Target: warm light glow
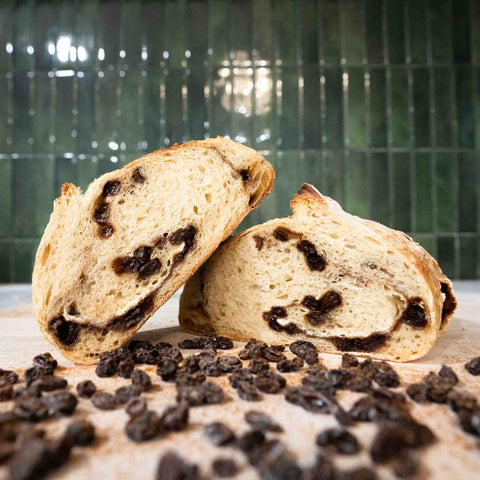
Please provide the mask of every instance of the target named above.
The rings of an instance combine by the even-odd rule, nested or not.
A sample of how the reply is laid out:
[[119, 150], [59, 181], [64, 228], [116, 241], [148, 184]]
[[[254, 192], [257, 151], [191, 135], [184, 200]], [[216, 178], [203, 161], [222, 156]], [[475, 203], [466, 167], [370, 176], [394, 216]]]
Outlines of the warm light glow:
[[58, 60], [61, 62], [68, 62], [70, 54], [71, 42], [71, 37], [67, 36], [60, 36], [57, 41], [56, 49], [57, 55]]

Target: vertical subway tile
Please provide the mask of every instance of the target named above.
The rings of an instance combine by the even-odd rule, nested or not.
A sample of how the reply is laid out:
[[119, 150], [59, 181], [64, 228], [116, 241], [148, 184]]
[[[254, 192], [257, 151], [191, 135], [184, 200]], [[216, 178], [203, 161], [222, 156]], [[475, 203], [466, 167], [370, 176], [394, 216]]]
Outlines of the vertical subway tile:
[[187, 60], [187, 64], [192, 67], [195, 66], [203, 66], [208, 59], [208, 0], [188, 0], [186, 4], [185, 20], [186, 24], [186, 50], [190, 51], [190, 56]]
[[188, 128], [191, 138], [198, 139], [203, 139], [208, 133], [209, 128], [208, 121], [208, 98], [205, 94], [205, 87], [208, 83], [207, 71], [206, 67], [193, 67], [187, 78], [187, 108]]
[[97, 167], [97, 172], [96, 177], [100, 176], [113, 170], [119, 168], [119, 157], [117, 152], [113, 152], [112, 154], [108, 153], [104, 155], [103, 153], [98, 156], [98, 161], [96, 165]]
[[[77, 163], [75, 158], [71, 157], [66, 157], [62, 155], [58, 154], [54, 156], [54, 173], [53, 194], [54, 198], [60, 196], [61, 192], [62, 185], [65, 183], [72, 183], [78, 186], [78, 178]], [[94, 176], [98, 176], [97, 172]]]
[[320, 78], [319, 67], [316, 65], [309, 65], [303, 67], [303, 121], [304, 143], [304, 148], [320, 148], [322, 144], [322, 139], [320, 107]]
[[346, 182], [345, 207], [349, 213], [365, 218], [370, 217], [369, 206], [369, 194], [368, 177], [367, 158], [364, 152], [349, 151], [347, 155], [345, 161], [346, 166], [345, 173]]
[[0, 91], [4, 93], [0, 97], [0, 117], [2, 120], [2, 128], [0, 128], [0, 153], [5, 153], [9, 151], [11, 146], [10, 144], [12, 140], [12, 126], [11, 121], [14, 121], [11, 117], [13, 82], [10, 74], [4, 73], [0, 73]]
[[141, 76], [139, 70], [130, 70], [124, 71], [120, 71], [119, 86], [120, 90], [119, 101], [119, 115], [117, 119], [117, 132], [121, 150], [133, 151], [137, 150], [140, 138], [139, 113], [139, 93]]
[[[84, 193], [86, 189], [90, 182], [94, 180], [97, 175], [97, 166], [96, 162], [92, 160], [92, 155], [79, 154], [77, 158], [76, 169], [76, 178], [77, 186], [81, 188]], [[55, 192], [56, 197], [57, 192]]]
[[455, 241], [453, 237], [449, 236], [442, 236], [437, 238], [437, 259], [445, 275], [453, 279], [456, 278], [455, 271]]
[[478, 199], [479, 171], [479, 158], [477, 154], [471, 153], [458, 153], [458, 182], [460, 187], [458, 193], [458, 217], [459, 221], [458, 230], [461, 232], [473, 232], [477, 231], [479, 214], [478, 207]]
[[439, 67], [433, 70], [434, 74], [435, 106], [435, 130], [436, 146], [443, 147], [449, 147], [453, 146], [453, 121], [452, 96], [452, 85], [453, 73], [451, 69]]
[[34, 95], [34, 104], [33, 129], [34, 149], [39, 152], [46, 152], [51, 150], [51, 137], [54, 133], [52, 113], [52, 97], [54, 85], [54, 80], [45, 72], [37, 72], [33, 80], [35, 82]]
[[275, 21], [275, 57], [278, 64], [291, 66], [297, 64], [297, 44], [298, 40], [297, 35], [297, 14], [296, 3], [289, 0], [276, 0], [275, 5], [274, 17]]
[[273, 146], [275, 142], [274, 133], [275, 106], [273, 97], [274, 93], [274, 84], [272, 72], [271, 68], [261, 67], [255, 70], [255, 114], [254, 129], [255, 141], [257, 148], [263, 149]]
[[35, 68], [47, 70], [52, 69], [55, 50], [55, 39], [56, 8], [54, 4], [45, 2], [41, 3], [37, 2], [34, 11], [34, 45], [35, 53], [34, 57], [35, 61]]
[[324, 69], [325, 87], [325, 115], [323, 129], [325, 140], [325, 148], [343, 147], [344, 138], [343, 127], [343, 105], [342, 92], [343, 78], [341, 68], [329, 67]]
[[183, 109], [182, 95], [183, 77], [183, 72], [178, 69], [170, 69], [165, 78], [165, 110], [166, 136], [168, 139], [169, 145], [176, 143], [182, 143], [184, 132]]
[[471, 17], [471, 26], [472, 56], [471, 60], [472, 64], [476, 65], [480, 64], [480, 2], [472, 1], [471, 4], [472, 8]]
[[232, 132], [234, 132], [233, 139], [241, 143], [252, 145], [253, 141], [253, 131], [250, 119], [253, 113], [253, 87], [254, 79], [253, 68], [233, 68], [233, 100], [232, 123]]
[[13, 51], [13, 30], [14, 0], [0, 2], [0, 72], [11, 71], [12, 67], [11, 63]]
[[366, 57], [365, 46], [364, 18], [363, 3], [356, 0], [344, 0], [341, 2], [340, 15], [341, 38], [342, 52], [342, 59], [348, 64], [359, 64], [363, 63]]
[[38, 240], [35, 241], [29, 240], [12, 245], [12, 260], [13, 264], [11, 281], [17, 283], [31, 283], [32, 272], [36, 251], [38, 247]]
[[365, 0], [365, 25], [366, 47], [366, 56], [369, 64], [383, 63], [384, 59], [383, 42], [383, 21], [382, 17], [383, 13], [383, 9], [385, 4], [383, 0]]
[[384, 68], [376, 68], [371, 70], [370, 68], [369, 77], [370, 121], [370, 132], [369, 130], [370, 147], [387, 147], [387, 122], [386, 99], [386, 73]]
[[403, 0], [385, 0], [386, 4], [388, 49], [388, 60], [390, 64], [401, 64], [405, 63], [405, 4]]
[[473, 236], [460, 236], [459, 243], [459, 279], [473, 279], [477, 278], [477, 264], [479, 255], [478, 254], [477, 239]]
[[397, 147], [408, 147], [411, 142], [409, 131], [408, 97], [408, 86], [407, 73], [406, 69], [400, 68], [393, 68], [390, 70], [391, 74], [391, 104], [392, 112], [391, 123], [392, 146]]
[[118, 146], [117, 139], [115, 132], [116, 124], [116, 112], [117, 106], [116, 89], [118, 78], [117, 73], [109, 70], [104, 71], [99, 71], [96, 80], [96, 98], [95, 105], [96, 127], [96, 133], [98, 145], [98, 150], [102, 152], [108, 151], [110, 148], [109, 144], [112, 142], [111, 146]]
[[345, 179], [346, 169], [345, 154], [343, 150], [337, 151], [324, 151], [323, 165], [324, 179], [322, 189], [324, 190], [325, 194], [334, 199], [342, 205], [345, 205]]
[[77, 151], [84, 154], [93, 150], [92, 142], [96, 140], [95, 117], [95, 85], [96, 75], [92, 72], [77, 73], [77, 107], [78, 111], [77, 120]]
[[420, 244], [430, 255], [435, 256], [436, 254], [436, 237], [435, 239], [433, 235], [427, 235], [417, 234], [413, 236], [414, 240]]
[[321, 50], [322, 54], [321, 58], [321, 62], [328, 65], [333, 64], [340, 64], [341, 52], [340, 14], [340, 2], [337, 0], [319, 0], [320, 18], [321, 46]]
[[457, 176], [457, 160], [455, 154], [443, 153], [436, 153], [436, 180], [437, 216], [436, 220], [437, 224], [437, 230], [440, 232], [452, 232], [456, 230], [455, 213], [457, 210], [457, 196], [455, 186], [455, 179]]
[[366, 106], [365, 91], [365, 73], [363, 67], [354, 67], [348, 69], [347, 73], [348, 77], [348, 96], [346, 122], [346, 143], [349, 148], [361, 148], [367, 146]]
[[95, 66], [97, 60], [96, 39], [96, 31], [95, 26], [98, 10], [98, 0], [84, 0], [77, 5], [75, 20], [75, 30], [77, 54], [77, 64], [78, 68], [91, 67]]
[[221, 68], [214, 70], [213, 75], [212, 109], [211, 129], [210, 134], [212, 137], [217, 135], [230, 136], [230, 126], [233, 96], [232, 98], [232, 79], [230, 69], [226, 68]]
[[387, 153], [381, 152], [383, 153], [371, 153], [369, 174], [370, 214], [370, 218], [387, 225], [390, 224], [391, 210], [389, 196], [389, 165]]
[[299, 3], [299, 9], [300, 23], [299, 30], [300, 34], [301, 56], [303, 64], [318, 64], [319, 58], [319, 44], [318, 15], [318, 0], [301, 0]]
[[183, 65], [186, 59], [185, 54], [185, 2], [173, 1], [165, 2], [165, 15], [163, 19], [163, 42], [165, 46], [165, 52], [167, 52], [168, 56], [164, 56], [166, 64], [171, 67], [179, 67]]
[[119, 62], [122, 67], [127, 66], [130, 68], [138, 68], [141, 64], [142, 60], [141, 56], [142, 50], [142, 6], [141, 2], [134, 0], [121, 1], [120, 23], [119, 27], [120, 33], [120, 41]]
[[13, 144], [12, 148], [15, 153], [22, 153], [32, 151], [33, 138], [32, 135], [32, 117], [29, 113], [31, 108], [32, 86], [32, 76], [25, 72], [14, 74], [13, 79]]
[[11, 256], [12, 258], [11, 252], [13, 243], [9, 242], [0, 242], [0, 283], [7, 283], [12, 281], [11, 274], [12, 269], [11, 266]]
[[277, 111], [279, 127], [278, 146], [283, 149], [297, 148], [299, 144], [299, 133], [298, 129], [299, 121], [299, 104], [298, 81], [298, 76], [296, 67], [285, 67], [277, 69], [279, 79], [281, 83], [281, 88], [277, 97]]
[[13, 162], [16, 161], [9, 158], [0, 158], [0, 206], [1, 204], [0, 213], [0, 238], [12, 236], [13, 230], [12, 201], [12, 197], [15, 187], [13, 175]]
[[410, 62], [414, 64], [427, 64], [427, 49], [426, 28], [427, 0], [408, 0], [408, 26], [409, 34], [410, 56]]
[[156, 0], [144, 0], [143, 4], [142, 15], [143, 41], [142, 49], [146, 53], [142, 54], [146, 57], [146, 64], [150, 67], [159, 67], [164, 60], [163, 55], [164, 51], [163, 26], [163, 22], [165, 18], [165, 6], [166, 2], [159, 2]]
[[394, 204], [393, 207], [393, 218], [394, 216], [393, 228], [406, 232], [411, 232], [411, 190], [410, 165], [409, 155], [405, 153], [393, 153], [393, 189]]
[[16, 71], [21, 71], [32, 70], [34, 63], [34, 37], [33, 33], [34, 21], [34, 2], [31, 0], [16, 3], [13, 13], [13, 66]]
[[464, 148], [473, 148], [474, 146], [473, 108], [473, 99], [472, 76], [471, 68], [457, 68], [455, 72], [456, 104], [458, 129], [458, 146]]
[[62, 2], [57, 4], [55, 9], [56, 13], [56, 22], [55, 26], [57, 39], [56, 40], [56, 54], [54, 57], [54, 63], [58, 69], [69, 69], [76, 66], [76, 40], [74, 32], [75, 28], [75, 11], [73, 2]]
[[75, 149], [75, 138], [71, 135], [74, 128], [74, 78], [72, 70], [71, 75], [63, 77], [63, 76], [55, 78], [56, 101], [55, 106], [55, 151], [59, 153], [68, 152], [73, 152]]
[[143, 77], [143, 121], [145, 140], [147, 144], [147, 148], [150, 152], [163, 146], [164, 132], [162, 128], [162, 119], [164, 125], [164, 112], [162, 111], [161, 92], [164, 88], [164, 77], [159, 72], [151, 70], [147, 75]]
[[105, 68], [110, 65], [116, 66], [119, 58], [120, 42], [119, 30], [118, 26], [120, 22], [120, 2], [109, 1], [107, 2], [99, 2], [98, 7], [97, 29], [96, 38], [97, 36], [98, 59], [100, 67]]
[[15, 187], [13, 200], [14, 204], [14, 232], [16, 237], [32, 237], [41, 235], [50, 215], [53, 197], [54, 179], [54, 168], [53, 159], [49, 158], [41, 158], [32, 159], [23, 157], [19, 157], [13, 164], [13, 183]]
[[252, 0], [233, 0], [230, 2], [229, 23], [230, 27], [229, 30], [231, 38], [231, 58], [234, 65], [241, 66], [247, 66], [251, 65], [252, 42]]
[[209, 0], [209, 47], [211, 50], [211, 57], [210, 61], [214, 66], [228, 65], [230, 61], [230, 54], [229, 50], [230, 46], [230, 39], [228, 25], [228, 2], [224, 2], [223, 0]]
[[414, 229], [416, 233], [426, 233], [434, 231], [434, 215], [433, 196], [432, 159], [430, 153], [416, 153], [415, 158], [415, 182], [413, 186], [414, 190], [415, 206], [414, 204], [415, 214], [415, 222]]
[[412, 70], [413, 76], [413, 93], [414, 115], [414, 134], [416, 147], [427, 147], [431, 146], [431, 135], [430, 112], [430, 103], [428, 94], [430, 85], [429, 71], [425, 68], [418, 68]]
[[471, 31], [471, 17], [470, 0], [455, 0], [452, 4], [452, 22], [453, 58], [454, 64], [468, 64], [471, 60], [471, 47], [470, 43]]
[[255, 64], [264, 66], [272, 64], [274, 52], [274, 45], [273, 12], [274, 6], [270, 0], [255, 0], [252, 4], [253, 53]]
[[435, 64], [452, 62], [452, 41], [451, 8], [452, 4], [451, 0], [428, 0], [429, 18], [431, 37], [430, 41], [431, 45], [431, 52], [432, 62]]

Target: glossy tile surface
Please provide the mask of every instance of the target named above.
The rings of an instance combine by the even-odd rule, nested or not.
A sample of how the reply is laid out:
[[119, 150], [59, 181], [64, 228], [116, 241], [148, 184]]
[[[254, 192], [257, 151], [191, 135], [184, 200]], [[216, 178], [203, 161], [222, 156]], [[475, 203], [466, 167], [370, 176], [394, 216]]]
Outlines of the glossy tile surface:
[[438, 259], [445, 271], [454, 278], [480, 278], [480, 15], [480, 6], [473, 0], [129, 0], [74, 0], [68, 2], [4, 0], [0, 4], [0, 265], [0, 282], [29, 281], [35, 251], [62, 182], [74, 182], [84, 189], [94, 177], [121, 166], [147, 152], [189, 140], [224, 135], [260, 150], [276, 168], [277, 180], [272, 195], [243, 222], [241, 228], [289, 213], [289, 201], [304, 180], [314, 184], [352, 213], [371, 218], [411, 234]]

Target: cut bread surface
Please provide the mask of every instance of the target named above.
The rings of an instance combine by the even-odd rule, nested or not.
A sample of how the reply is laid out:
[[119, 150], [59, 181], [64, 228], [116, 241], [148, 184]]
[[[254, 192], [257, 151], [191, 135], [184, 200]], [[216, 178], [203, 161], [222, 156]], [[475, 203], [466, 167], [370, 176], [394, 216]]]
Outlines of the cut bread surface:
[[108, 173], [92, 182], [84, 194], [74, 185], [64, 184], [37, 252], [33, 276], [33, 296], [35, 313], [42, 330], [48, 339], [57, 345], [65, 356], [79, 363], [93, 363], [100, 353], [117, 348], [127, 341], [155, 310], [171, 296], [237, 226], [244, 217], [261, 202], [273, 186], [274, 173], [271, 165], [253, 150], [227, 139], [219, 137], [154, 152], [141, 158], [119, 170]]
[[305, 184], [291, 202], [293, 215], [253, 227], [227, 240], [187, 283], [180, 300], [180, 324], [184, 328], [195, 333], [226, 335], [236, 339], [247, 340], [252, 337], [273, 343], [288, 343], [300, 339], [311, 341], [322, 350], [330, 352], [353, 352], [390, 360], [405, 361], [421, 357], [432, 347], [440, 331], [445, 327], [455, 310], [456, 302], [450, 282], [432, 257], [404, 233], [392, 230], [382, 225], [347, 214], [336, 202], [320, 194], [314, 187]]

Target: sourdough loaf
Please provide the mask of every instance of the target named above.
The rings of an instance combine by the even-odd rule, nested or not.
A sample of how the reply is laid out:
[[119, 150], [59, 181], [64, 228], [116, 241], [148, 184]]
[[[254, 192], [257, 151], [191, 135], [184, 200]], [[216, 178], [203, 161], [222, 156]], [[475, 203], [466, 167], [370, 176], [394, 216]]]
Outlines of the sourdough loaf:
[[105, 174], [91, 183], [84, 194], [73, 184], [64, 184], [37, 252], [33, 275], [33, 299], [35, 315], [44, 334], [68, 358], [78, 363], [93, 363], [102, 352], [118, 348], [128, 340], [141, 326], [195, 271], [236, 227], [245, 216], [259, 204], [272, 188], [274, 175], [272, 166], [253, 150], [227, 139], [218, 137], [154, 152], [139, 159], [118, 170]]
[[452, 316], [457, 304], [451, 283], [431, 256], [408, 236], [377, 223], [359, 218], [344, 212], [336, 202], [322, 195], [312, 186], [305, 184], [291, 202], [293, 216], [274, 220], [251, 228], [227, 240], [187, 283], [180, 300], [180, 325], [193, 333], [225, 335], [242, 341], [254, 337], [269, 343], [290, 343], [296, 340], [308, 340], [327, 352], [351, 352], [396, 361], [408, 361], [422, 356], [429, 350]]

